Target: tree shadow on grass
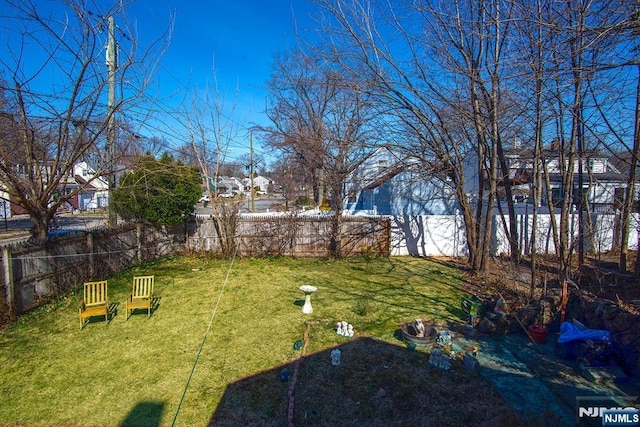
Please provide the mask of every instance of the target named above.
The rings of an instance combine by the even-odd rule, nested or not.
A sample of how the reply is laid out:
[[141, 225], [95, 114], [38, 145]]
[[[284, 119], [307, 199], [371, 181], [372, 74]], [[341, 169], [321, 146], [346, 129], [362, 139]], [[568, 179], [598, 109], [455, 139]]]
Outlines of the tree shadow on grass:
[[[426, 351], [413, 351], [403, 344], [397, 345], [368, 337], [357, 337], [331, 348], [306, 355], [300, 359], [259, 372], [228, 384], [222, 399], [210, 419], [209, 426], [265, 425], [366, 425], [375, 426], [398, 425], [468, 425], [512, 411], [494, 390], [484, 390], [488, 384], [477, 374], [462, 368], [449, 371], [440, 370], [430, 365]], [[333, 350], [341, 350], [341, 361], [339, 365], [332, 365]], [[470, 395], [477, 395], [472, 403], [468, 402]]]
[[161, 402], [150, 401], [148, 402], [138, 402], [126, 416], [119, 425], [119, 427], [150, 427], [159, 426], [165, 405]]

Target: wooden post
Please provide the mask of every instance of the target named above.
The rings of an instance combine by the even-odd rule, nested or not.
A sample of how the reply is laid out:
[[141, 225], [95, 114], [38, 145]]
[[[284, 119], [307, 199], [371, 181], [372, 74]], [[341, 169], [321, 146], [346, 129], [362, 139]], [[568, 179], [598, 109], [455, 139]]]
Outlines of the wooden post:
[[94, 244], [94, 238], [93, 233], [87, 233], [87, 252], [89, 255], [88, 264], [89, 262], [89, 280], [93, 280], [95, 276], [95, 267]]
[[143, 235], [142, 224], [138, 223], [136, 226], [136, 235], [137, 247], [136, 254], [138, 263], [139, 262], [141, 262], [143, 258], [142, 255], [142, 237]]
[[16, 319], [16, 313], [15, 292], [12, 268], [11, 255], [11, 251], [5, 247], [2, 252], [2, 263], [3, 275], [5, 279], [6, 295], [7, 304], [9, 313], [9, 317], [12, 321]]

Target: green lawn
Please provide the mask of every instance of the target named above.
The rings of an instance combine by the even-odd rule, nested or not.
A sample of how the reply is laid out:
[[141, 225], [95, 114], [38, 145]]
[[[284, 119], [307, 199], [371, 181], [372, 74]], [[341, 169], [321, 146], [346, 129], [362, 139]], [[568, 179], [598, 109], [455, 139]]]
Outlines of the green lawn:
[[[292, 346], [304, 333], [307, 321], [312, 321], [307, 354], [316, 354], [350, 340], [335, 334], [335, 322], [345, 320], [354, 325], [358, 337], [369, 337], [410, 353], [394, 335], [400, 323], [421, 317], [460, 322], [460, 272], [427, 260], [405, 257], [386, 259], [333, 261], [297, 259], [241, 259], [234, 262], [191, 257], [175, 257], [137, 266], [109, 279], [109, 297], [119, 310], [109, 323], [96, 319], [80, 330], [78, 319], [79, 292], [40, 308], [0, 331], [0, 423], [26, 423], [80, 425], [207, 425], [218, 408], [229, 385], [285, 366], [301, 354]], [[154, 274], [159, 305], [150, 319], [140, 311], [125, 322], [124, 301], [133, 275]], [[264, 396], [253, 396], [261, 402], [280, 401], [269, 408], [253, 408], [273, 423], [284, 416], [277, 410], [282, 407], [290, 382], [281, 383], [275, 374], [273, 384], [260, 389]], [[298, 288], [305, 283], [319, 288], [312, 298], [314, 313], [307, 316], [301, 313], [303, 294]]]

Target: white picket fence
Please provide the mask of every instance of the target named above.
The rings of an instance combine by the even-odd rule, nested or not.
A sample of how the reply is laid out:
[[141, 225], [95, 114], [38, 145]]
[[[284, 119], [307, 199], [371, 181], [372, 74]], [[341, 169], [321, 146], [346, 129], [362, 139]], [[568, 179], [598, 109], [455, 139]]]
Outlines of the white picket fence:
[[[431, 215], [429, 216], [393, 216], [391, 235], [392, 256], [410, 255], [415, 256], [467, 256], [466, 235], [462, 215]], [[604, 253], [613, 249], [616, 214], [592, 214], [593, 231], [592, 238], [585, 237], [584, 245], [585, 251], [596, 253]], [[538, 214], [536, 230], [536, 253], [555, 253], [551, 223], [551, 216], [547, 214]], [[528, 213], [517, 214], [518, 235], [523, 254], [531, 253], [530, 243], [533, 230], [533, 216]], [[509, 246], [502, 219], [495, 215], [492, 236], [492, 255], [509, 254]], [[637, 249], [640, 230], [640, 214], [632, 214], [629, 236], [629, 249]], [[578, 215], [573, 213], [570, 225], [573, 245], [577, 245], [578, 233]], [[505, 221], [508, 225], [508, 216]]]

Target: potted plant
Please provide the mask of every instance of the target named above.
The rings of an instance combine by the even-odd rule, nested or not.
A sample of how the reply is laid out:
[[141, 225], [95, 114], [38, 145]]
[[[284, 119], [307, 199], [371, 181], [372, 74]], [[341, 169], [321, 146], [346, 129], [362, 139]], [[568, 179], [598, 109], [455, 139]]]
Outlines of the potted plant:
[[527, 328], [527, 332], [530, 338], [537, 344], [541, 344], [545, 342], [548, 334], [547, 329], [544, 323], [544, 305], [542, 305], [542, 308], [534, 323]]

